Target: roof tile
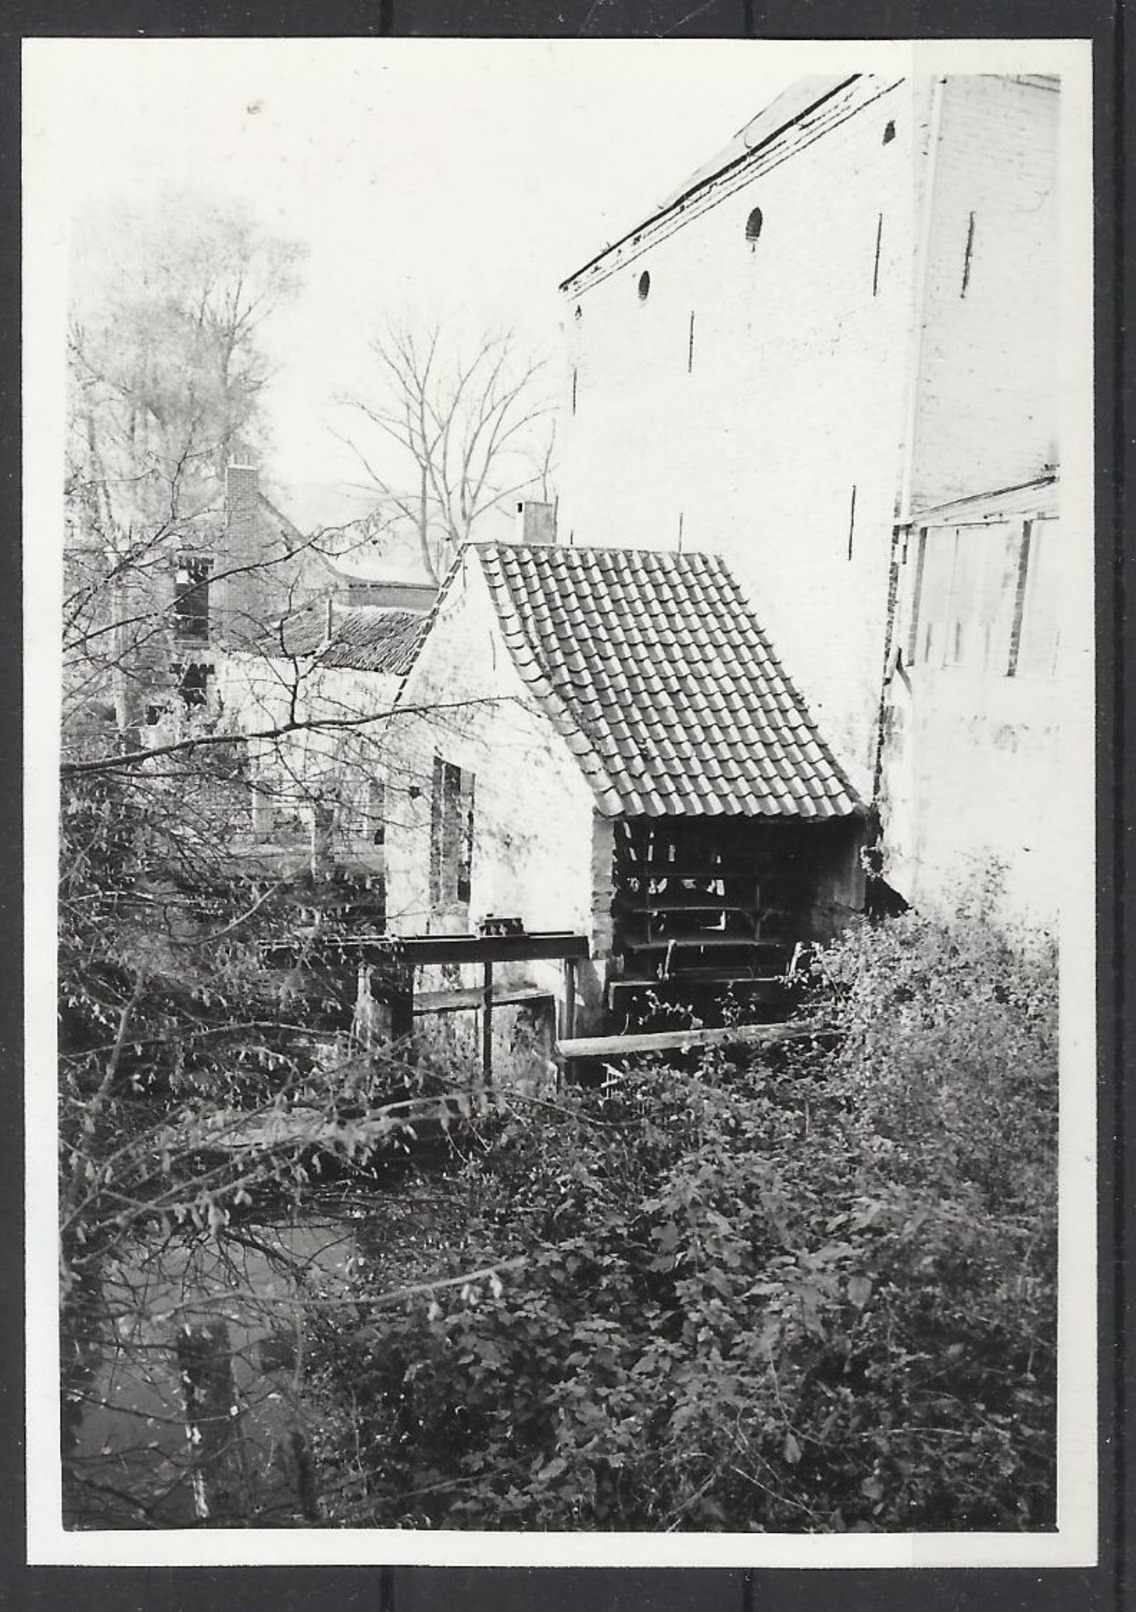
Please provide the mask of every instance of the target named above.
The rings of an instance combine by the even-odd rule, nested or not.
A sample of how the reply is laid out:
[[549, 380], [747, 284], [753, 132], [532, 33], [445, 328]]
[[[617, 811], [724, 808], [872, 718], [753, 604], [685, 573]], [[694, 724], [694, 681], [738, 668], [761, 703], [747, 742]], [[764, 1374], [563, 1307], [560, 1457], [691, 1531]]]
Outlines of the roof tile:
[[784, 671], [723, 560], [713, 555], [478, 543], [478, 553], [513, 661], [539, 698], [553, 697], [570, 727], [565, 736], [596, 791], [602, 811], [616, 814], [832, 816], [852, 814], [861, 804]]
[[260, 640], [264, 654], [302, 658], [313, 657], [324, 667], [387, 673], [401, 677], [410, 667], [427, 618], [421, 613], [372, 605], [354, 606], [319, 600], [278, 623]]

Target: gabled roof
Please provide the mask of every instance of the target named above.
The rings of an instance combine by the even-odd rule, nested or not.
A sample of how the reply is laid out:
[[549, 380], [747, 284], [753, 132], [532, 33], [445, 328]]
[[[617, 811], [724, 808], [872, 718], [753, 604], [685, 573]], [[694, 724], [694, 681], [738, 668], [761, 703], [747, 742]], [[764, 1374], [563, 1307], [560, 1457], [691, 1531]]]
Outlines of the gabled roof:
[[629, 245], [634, 248], [666, 216], [681, 209], [723, 176], [761, 164], [771, 147], [783, 148], [782, 156], [805, 148], [827, 129], [839, 122], [866, 99], [871, 99], [895, 80], [874, 80], [871, 75], [855, 73], [848, 75], [810, 75], [800, 78], [741, 128], [730, 142], [691, 174], [644, 218], [562, 281], [559, 288], [562, 292], [577, 289], [609, 256]]
[[271, 628], [258, 646], [265, 655], [303, 658], [312, 657], [323, 667], [403, 675], [410, 666], [425, 621], [422, 612], [366, 606], [347, 606], [320, 599]]
[[491, 543], [475, 545], [504, 636], [517, 668], [565, 738], [607, 815], [758, 815], [822, 818], [852, 815], [861, 804], [782, 668], [725, 562], [713, 555]]

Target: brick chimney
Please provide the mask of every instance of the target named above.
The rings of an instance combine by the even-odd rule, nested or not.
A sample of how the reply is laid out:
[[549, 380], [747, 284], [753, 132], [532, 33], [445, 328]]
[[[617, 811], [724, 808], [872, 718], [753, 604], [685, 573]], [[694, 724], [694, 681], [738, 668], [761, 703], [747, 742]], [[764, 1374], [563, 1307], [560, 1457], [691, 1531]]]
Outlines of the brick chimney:
[[233, 461], [227, 466], [225, 474], [225, 529], [224, 550], [218, 567], [223, 579], [216, 591], [220, 626], [226, 639], [235, 646], [254, 634], [264, 618], [263, 579], [260, 565], [266, 559], [263, 524], [260, 518], [259, 477], [257, 468], [250, 463]]
[[231, 550], [246, 547], [258, 501], [259, 485], [258, 470], [252, 464], [231, 462], [226, 469], [225, 488], [225, 502], [229, 543]]
[[556, 540], [557, 511], [555, 503], [526, 500], [517, 503], [517, 518], [516, 541], [533, 546], [554, 544]]

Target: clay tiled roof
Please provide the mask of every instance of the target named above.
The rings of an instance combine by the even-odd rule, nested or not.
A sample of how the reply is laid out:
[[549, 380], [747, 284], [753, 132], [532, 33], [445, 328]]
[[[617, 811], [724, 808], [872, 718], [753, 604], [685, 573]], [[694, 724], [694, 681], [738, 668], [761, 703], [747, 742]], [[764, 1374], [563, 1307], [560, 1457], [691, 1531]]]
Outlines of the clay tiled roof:
[[476, 544], [508, 647], [522, 676], [550, 713], [608, 814], [687, 815], [736, 814], [823, 818], [852, 814], [860, 804], [776, 657], [724, 562], [716, 556], [572, 547]]
[[409, 668], [424, 622], [423, 613], [370, 606], [346, 606], [333, 602], [329, 613], [328, 601], [317, 601], [279, 624], [265, 639], [262, 648], [269, 654], [317, 658], [320, 666], [403, 675]]

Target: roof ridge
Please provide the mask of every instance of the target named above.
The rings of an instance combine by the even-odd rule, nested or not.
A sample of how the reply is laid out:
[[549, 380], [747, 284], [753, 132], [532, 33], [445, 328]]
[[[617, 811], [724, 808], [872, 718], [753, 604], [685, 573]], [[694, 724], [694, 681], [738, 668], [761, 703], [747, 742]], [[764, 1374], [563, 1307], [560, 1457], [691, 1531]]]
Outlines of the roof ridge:
[[525, 549], [536, 554], [547, 552], [588, 554], [608, 554], [648, 556], [679, 560], [691, 558], [716, 560], [725, 566], [727, 561], [721, 551], [696, 548], [673, 550], [644, 546], [632, 547], [616, 544], [534, 543], [513, 539], [471, 539], [462, 548], [483, 549], [490, 548]]

